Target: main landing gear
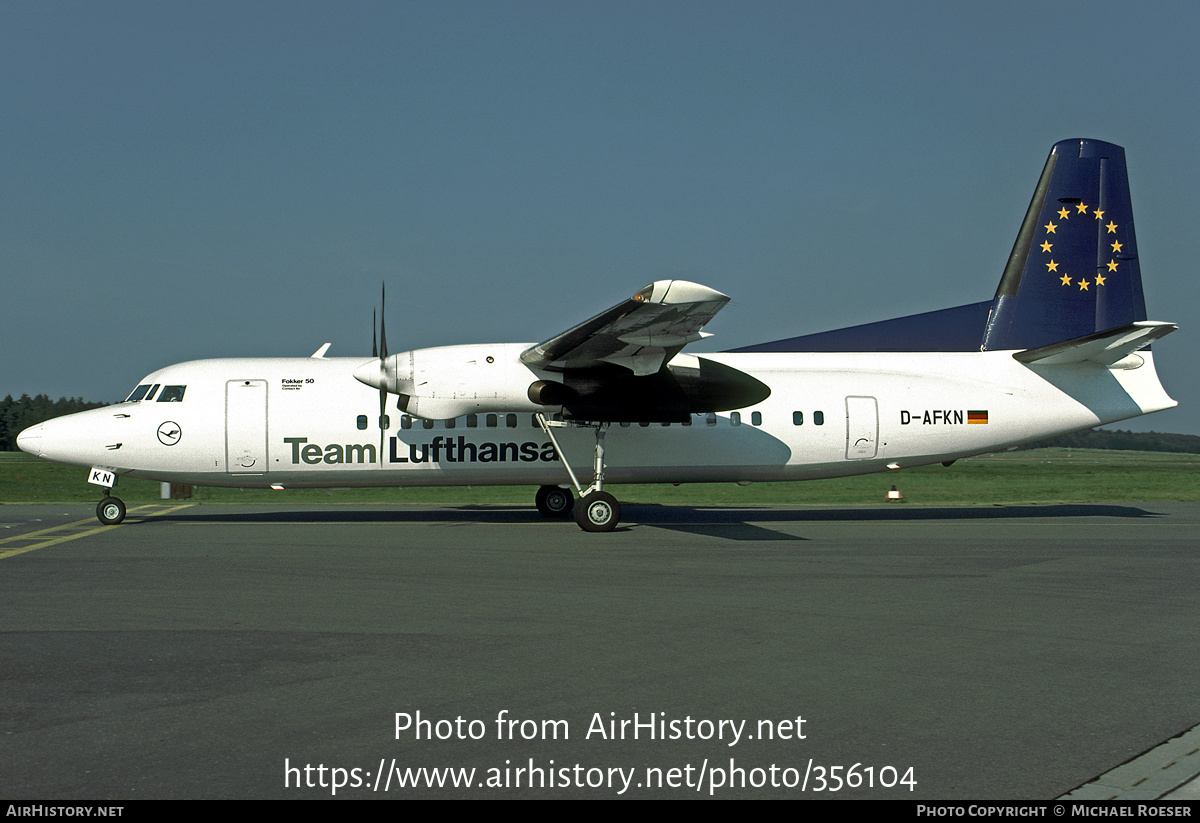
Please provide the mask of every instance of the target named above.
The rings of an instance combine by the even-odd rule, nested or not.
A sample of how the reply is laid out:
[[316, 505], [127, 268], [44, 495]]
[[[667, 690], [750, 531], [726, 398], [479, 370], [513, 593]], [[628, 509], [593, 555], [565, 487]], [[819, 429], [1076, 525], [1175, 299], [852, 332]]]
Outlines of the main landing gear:
[[587, 426], [595, 429], [594, 476], [592, 483], [586, 488], [582, 487], [566, 459], [551, 428], [572, 425], [580, 425], [547, 420], [539, 411], [537, 418], [542, 428], [553, 443], [556, 453], [566, 469], [579, 495], [572, 508], [573, 499], [570, 491], [557, 486], [544, 486], [539, 489], [536, 500], [539, 512], [548, 517], [565, 517], [572, 512], [577, 523], [583, 530], [591, 532], [603, 532], [612, 531], [620, 520], [621, 512], [620, 505], [613, 495], [603, 491], [604, 440], [608, 424], [604, 422]]
[[97, 506], [96, 513], [101, 523], [107, 525], [119, 525], [126, 517], [126, 504], [118, 498], [111, 496], [111, 489], [106, 489], [106, 495]]
[[571, 515], [575, 501], [574, 496], [570, 490], [557, 486], [549, 485], [540, 487], [536, 495], [535, 502], [539, 513], [548, 518], [566, 518]]
[[576, 522], [583, 530], [591, 532], [605, 532], [613, 530], [619, 521], [621, 514], [620, 505], [613, 495], [598, 489], [583, 494], [575, 507], [574, 514]]

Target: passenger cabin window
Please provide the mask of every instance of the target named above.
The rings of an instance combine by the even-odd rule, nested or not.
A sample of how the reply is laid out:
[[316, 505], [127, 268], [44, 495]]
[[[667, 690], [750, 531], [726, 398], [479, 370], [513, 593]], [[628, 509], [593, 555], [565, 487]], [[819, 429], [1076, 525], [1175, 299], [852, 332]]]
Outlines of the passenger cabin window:
[[466, 426], [469, 428], [478, 428], [478, 415], [473, 413], [466, 416]]
[[368, 423], [368, 419], [366, 415], [358, 415], [356, 421], [356, 425], [358, 430], [363, 430], [367, 429]]
[[814, 424], [819, 426], [824, 424], [824, 415], [822, 411], [816, 411], [813, 415]]
[[163, 387], [157, 398], [157, 402], [182, 402], [186, 388], [184, 385], [168, 385]]
[[741, 417], [740, 412], [735, 411], [730, 413], [730, 422], [732, 426], [739, 426], [741, 423]]
[[793, 411], [793, 425], [799, 426], [803, 424], [804, 420], [804, 416], [802, 411]]
[[413, 418], [406, 414], [401, 416], [401, 428], [406, 430], [412, 428]]
[[757, 426], [762, 426], [762, 416], [761, 412], [755, 411], [751, 415], [751, 421], [752, 425]]

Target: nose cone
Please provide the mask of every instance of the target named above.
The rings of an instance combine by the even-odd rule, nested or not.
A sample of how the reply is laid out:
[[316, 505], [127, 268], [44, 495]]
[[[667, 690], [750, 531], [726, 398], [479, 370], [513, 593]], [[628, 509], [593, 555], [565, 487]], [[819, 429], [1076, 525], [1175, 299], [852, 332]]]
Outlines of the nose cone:
[[17, 435], [17, 445], [21, 450], [39, 457], [42, 456], [42, 444], [43, 424], [38, 424], [24, 430]]
[[17, 437], [17, 445], [24, 451], [42, 458], [71, 465], [95, 465], [103, 462], [107, 465], [115, 458], [114, 452], [131, 433], [128, 429], [129, 415], [122, 413], [119, 419], [108, 406], [51, 419], [22, 431]]

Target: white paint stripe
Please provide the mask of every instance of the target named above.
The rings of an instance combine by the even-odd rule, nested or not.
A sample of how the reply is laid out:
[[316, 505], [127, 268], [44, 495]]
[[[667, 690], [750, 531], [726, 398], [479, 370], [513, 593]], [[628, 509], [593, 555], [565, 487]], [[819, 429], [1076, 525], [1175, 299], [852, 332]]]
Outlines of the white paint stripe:
[[[1, 539], [0, 545], [22, 543], [32, 540], [37, 542], [9, 550], [0, 550], [0, 560], [50, 546], [59, 544], [84, 537], [121, 526], [102, 525], [98, 526], [93, 518], [86, 519]], [[164, 515], [195, 504], [187, 503], [171, 506], [165, 506], [161, 504], [147, 504], [129, 509], [126, 516], [136, 515], [142, 520]]]
[[[1191, 787], [1182, 786], [1200, 776], [1200, 724], [1062, 796], [1059, 800], [1149, 800], [1162, 798], [1175, 790], [1190, 791]], [[1195, 797], [1193, 793], [1185, 797]]]

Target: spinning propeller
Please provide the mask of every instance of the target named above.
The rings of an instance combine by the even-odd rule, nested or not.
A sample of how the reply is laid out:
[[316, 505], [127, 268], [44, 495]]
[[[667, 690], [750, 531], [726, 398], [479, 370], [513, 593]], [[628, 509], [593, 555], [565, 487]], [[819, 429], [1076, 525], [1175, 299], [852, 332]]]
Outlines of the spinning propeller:
[[380, 380], [379, 389], [379, 411], [378, 424], [381, 433], [380, 458], [382, 463], [384, 439], [384, 433], [386, 429], [386, 402], [387, 398], [386, 381], [386, 369], [385, 362], [387, 355], [385, 307], [386, 303], [386, 283], [381, 285], [381, 294], [379, 336], [381, 345], [377, 351], [375, 344], [374, 313], [373, 311], [373, 355], [379, 359]]
[[[386, 321], [385, 316], [386, 284], [381, 284], [381, 303], [378, 312], [373, 311], [372, 334], [372, 356], [377, 360], [359, 367], [355, 372], [355, 377], [362, 382], [379, 387], [379, 414], [377, 423], [380, 431], [380, 444], [379, 459], [382, 464], [383, 459], [387, 421], [386, 407], [389, 383], [392, 378], [388, 368], [388, 351], [386, 339]], [[399, 394], [398, 409], [403, 409], [408, 399], [407, 395]], [[376, 335], [376, 320], [378, 320], [378, 339]]]

